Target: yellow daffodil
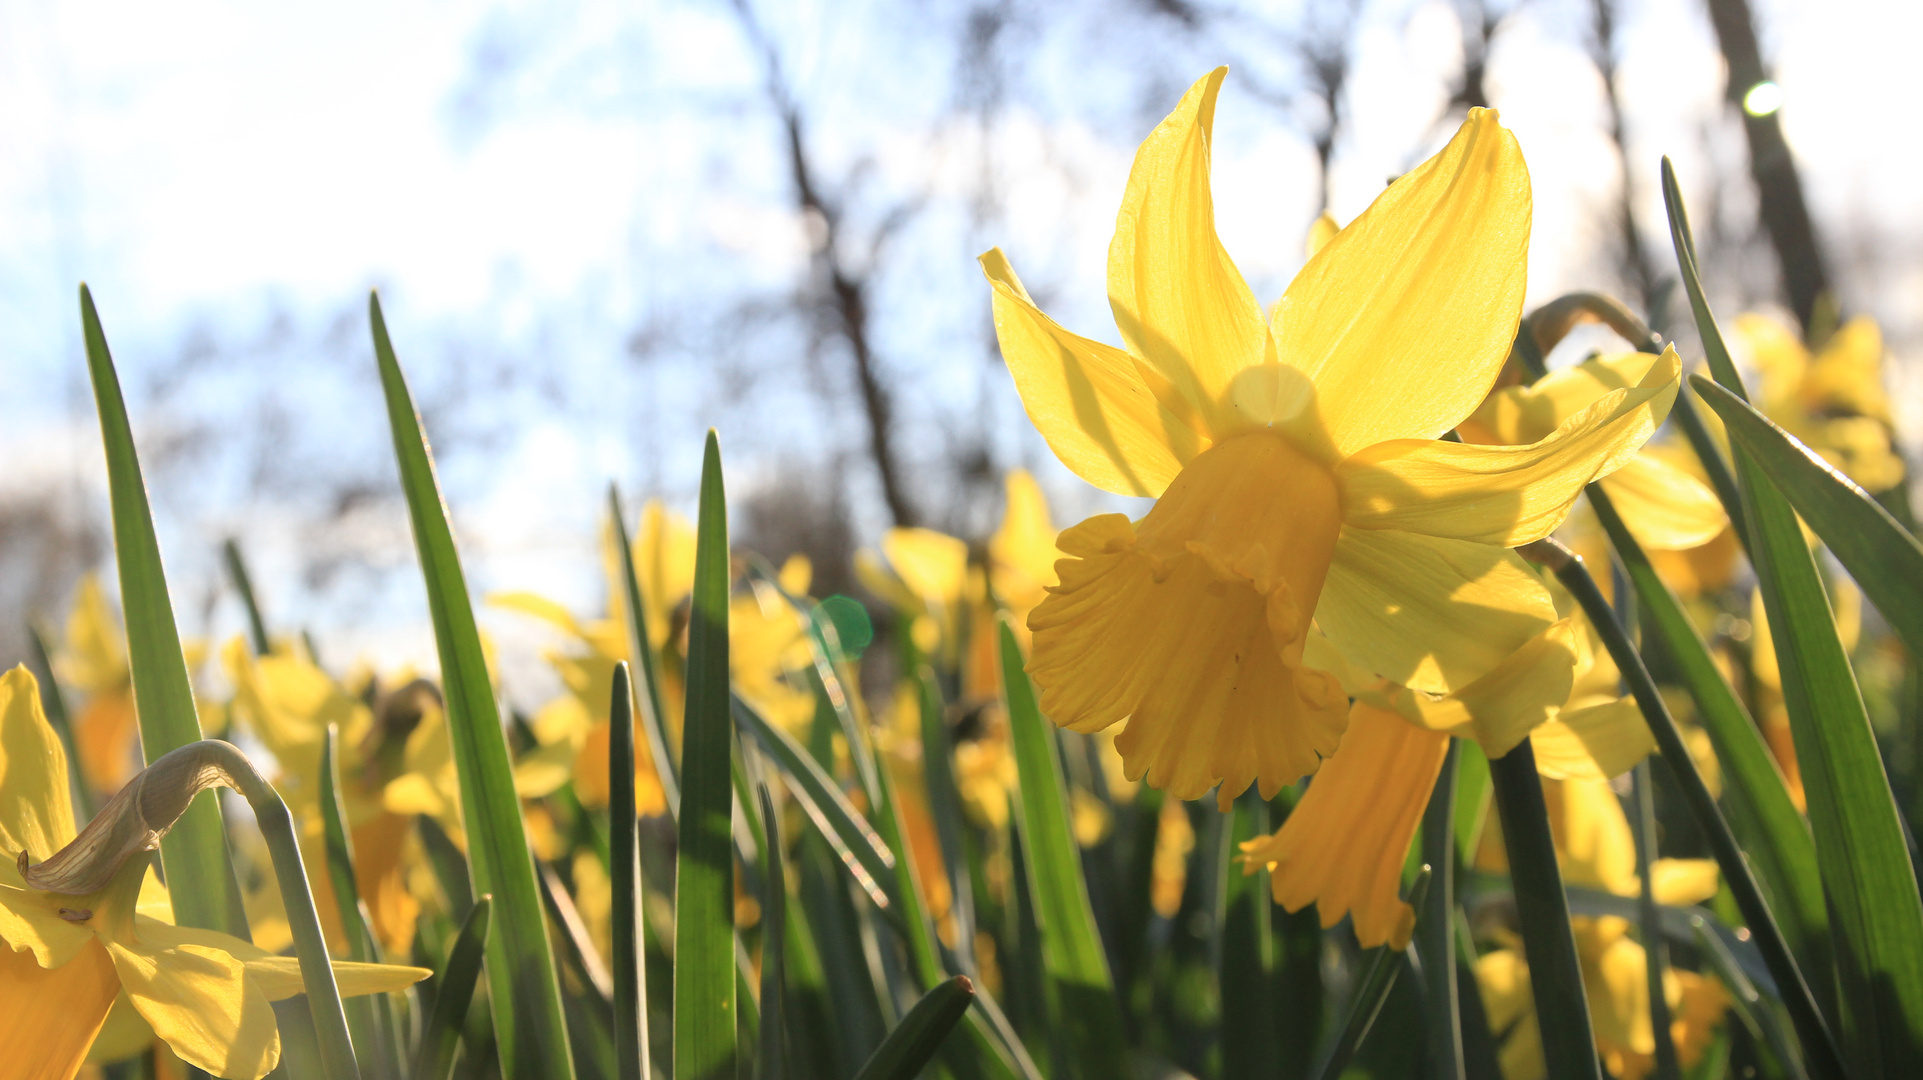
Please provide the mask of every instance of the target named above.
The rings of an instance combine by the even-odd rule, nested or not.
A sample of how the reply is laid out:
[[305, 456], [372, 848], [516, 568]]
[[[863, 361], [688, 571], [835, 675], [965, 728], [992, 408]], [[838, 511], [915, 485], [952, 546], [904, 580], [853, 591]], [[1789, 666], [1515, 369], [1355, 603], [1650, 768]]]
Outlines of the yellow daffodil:
[[1215, 234], [1209, 183], [1210, 132], [1223, 70], [1202, 78], [1138, 151], [1109, 255], [1109, 290], [1125, 349], [1070, 334], [1036, 308], [999, 249], [984, 256], [1001, 347], [1029, 415], [1059, 458], [1085, 479], [1112, 492], [1158, 498], [1144, 519], [1099, 515], [1061, 534], [1060, 582], [1028, 618], [1043, 709], [1060, 724], [1086, 732], [1129, 721], [1117, 742], [1131, 774], [1190, 799], [1218, 785], [1223, 804], [1254, 782], [1269, 796], [1335, 751], [1349, 708], [1337, 680], [1302, 659], [1312, 621], [1354, 666], [1426, 693], [1446, 694], [1472, 684], [1558, 620], [1542, 582], [1510, 549], [1559, 526], [1584, 484], [1624, 466], [1667, 414], [1679, 372], [1672, 352], [1528, 446], [1471, 445], [1440, 439], [1483, 403], [1507, 357], [1520, 317], [1531, 209], [1528, 174], [1515, 140], [1490, 110], [1476, 109], [1443, 151], [1397, 181], [1308, 261], [1267, 320]]
[[[421, 860], [412, 825], [416, 814], [429, 814], [456, 840], [462, 837], [457, 798], [453, 792], [452, 750], [441, 712], [438, 692], [427, 682], [401, 678], [393, 691], [379, 696], [371, 705], [297, 651], [285, 646], [258, 658], [238, 636], [222, 649], [222, 660], [234, 689], [233, 714], [272, 754], [280, 769], [273, 780], [300, 826], [303, 854], [312, 866], [322, 864], [324, 835], [320, 812], [321, 756], [328, 725], [337, 726], [342, 808], [354, 850], [356, 883], [384, 949], [404, 956], [412, 941], [420, 904], [409, 885], [412, 867]], [[316, 875], [311, 883], [330, 947], [344, 951], [347, 940], [328, 875]]]
[[[6, 1046], [8, 1076], [61, 1079], [74, 1076], [117, 998], [123, 998], [183, 1060], [217, 1076], [259, 1080], [279, 1061], [279, 1035], [270, 1002], [304, 992], [297, 964], [227, 934], [171, 925], [140, 900], [151, 857], [144, 851], [114, 870], [106, 887], [82, 897], [45, 892], [28, 885], [25, 869], [65, 848], [78, 835], [68, 794], [67, 757], [40, 709], [37, 685], [23, 667], [0, 676], [0, 855], [0, 995], [0, 1046]], [[418, 968], [336, 963], [336, 977], [343, 995], [400, 990], [431, 973]]]
[[97, 576], [89, 573], [81, 579], [65, 630], [65, 642], [54, 663], [59, 681], [65, 689], [80, 695], [71, 725], [82, 779], [92, 791], [108, 795], [118, 790], [139, 768], [138, 729], [123, 631], [111, 610]]
[[971, 567], [967, 542], [931, 528], [892, 528], [883, 535], [880, 554], [865, 549], [856, 553], [855, 570], [860, 582], [907, 620], [912, 643], [921, 653], [945, 669], [954, 670], [961, 658], [961, 638], [969, 631], [970, 600], [985, 595], [985, 579], [978, 567]]
[[[1629, 936], [1630, 924], [1620, 917], [1608, 916], [1572, 919], [1599, 1054], [1618, 1080], [1640, 1080], [1654, 1070], [1654, 1037], [1650, 1019], [1647, 959], [1643, 946]], [[1568, 779], [1544, 784], [1551, 824], [1566, 882], [1628, 897], [1639, 895], [1633, 836], [1617, 796], [1605, 781]], [[1542, 1080], [1546, 1071], [1525, 960], [1519, 947], [1490, 950], [1476, 961], [1475, 971], [1493, 1032], [1505, 1033], [1499, 1052], [1505, 1080]], [[1671, 1035], [1684, 1068], [1695, 1066], [1725, 1013], [1729, 999], [1719, 982], [1696, 973], [1671, 967], [1665, 972], [1664, 993], [1672, 1014]], [[1657, 859], [1652, 866], [1652, 891], [1659, 903], [1681, 905], [1703, 902], [1718, 891], [1717, 868], [1712, 860]]]
[[1744, 344], [1761, 377], [1757, 395], [1758, 406], [1771, 419], [1811, 447], [1872, 494], [1896, 486], [1905, 476], [1905, 465], [1892, 444], [1892, 417], [1882, 375], [1884, 347], [1879, 327], [1869, 316], [1858, 316], [1836, 330], [1813, 356], [1796, 333], [1773, 317], [1751, 313], [1735, 320], [1736, 337]]
[[1033, 476], [1022, 468], [1010, 471], [1005, 478], [1006, 501], [1002, 522], [987, 544], [988, 577], [996, 598], [1009, 609], [1019, 633], [1025, 634], [1027, 615], [1046, 598], [1048, 588], [1057, 583], [1054, 566], [1059, 554], [1056, 544], [1059, 533], [1051, 519], [1047, 502]]

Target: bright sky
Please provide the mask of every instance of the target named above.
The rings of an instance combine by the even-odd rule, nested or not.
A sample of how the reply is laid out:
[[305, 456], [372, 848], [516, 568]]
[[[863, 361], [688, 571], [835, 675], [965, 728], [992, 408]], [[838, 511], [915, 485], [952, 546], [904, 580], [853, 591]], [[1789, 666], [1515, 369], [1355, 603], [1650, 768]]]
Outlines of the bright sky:
[[[233, 416], [234, 445], [198, 476], [151, 477], [178, 593], [212, 575], [214, 544], [232, 529], [247, 537], [271, 597], [351, 646], [426, 659], [418, 587], [392, 575], [330, 601], [326, 585], [295, 583], [302, 545], [321, 544], [254, 474], [281, 447], [374, 462], [361, 471], [391, 485], [360, 298], [377, 285], [418, 393], [465, 390], [447, 421], [472, 435], [441, 462], [478, 588], [542, 589], [585, 611], [599, 600], [593, 529], [607, 479], [690, 503], [703, 427], [720, 424], [735, 492], [774, 482], [791, 447], [857, 446], [853, 415], [826, 415], [799, 360], [711, 356], [692, 326], [748, 292], [779, 289], [805, 266], [807, 244], [758, 87], [760, 76], [725, 3], [508, 5], [51, 2], [0, 0], [0, 461], [0, 498], [34, 485], [65, 485], [106, 512], [72, 290], [85, 278], [99, 302], [143, 440], [249, 408], [264, 386], [276, 386], [286, 417]], [[949, 426], [986, 417], [998, 463], [1039, 466], [1065, 517], [1099, 502], [1051, 461], [984, 360], [985, 295], [971, 257], [998, 242], [1066, 325], [1114, 341], [1101, 280], [1115, 203], [1144, 119], [1230, 51], [1219, 42], [1122, 40], [1108, 8], [1016, 24], [1008, 106], [990, 131], [951, 115], [952, 31], [966, 9], [867, 2], [791, 6], [772, 25], [831, 174], [866, 158], [864, 228], [887, 206], [914, 199], [923, 210], [895, 244], [878, 335], [901, 390], [909, 452], [939, 456]], [[1852, 308], [1883, 317], [1900, 354], [1923, 332], [1923, 205], [1913, 193], [1923, 154], [1906, 125], [1923, 5], [1872, 0], [1778, 0], [1758, 4], [1786, 102], [1783, 115]], [[1537, 203], [1530, 300], [1600, 283], [1593, 268], [1619, 166], [1601, 127], [1601, 85], [1581, 48], [1588, 0], [1530, 0], [1498, 38], [1489, 89], [1529, 156]], [[1331, 189], [1343, 221], [1448, 134], [1434, 123], [1459, 57], [1456, 17], [1443, 1], [1385, 0], [1365, 5]], [[1661, 222], [1655, 158], [1672, 153], [1691, 191], [1707, 198], [1706, 148], [1740, 150], [1720, 103], [1721, 69], [1699, 2], [1625, 0], [1622, 71], [1645, 226]], [[1219, 111], [1215, 177], [1221, 233], [1261, 298], [1273, 299], [1301, 261], [1302, 232], [1314, 212], [1314, 156], [1300, 129], [1232, 74]], [[345, 546], [384, 547], [395, 574], [412, 569], [404, 523], [381, 519]], [[627, 357], [637, 326], [682, 335], [666, 361], [640, 366]], [[967, 202], [985, 166], [997, 174], [1000, 212], [983, 221]], [[252, 359], [205, 376], [180, 362], [197, 349]], [[461, 380], [476, 371], [517, 380], [494, 400]], [[1258, 40], [1232, 43], [1257, 74], [1271, 61]], [[1897, 386], [1913, 431], [1920, 421], [1908, 366]], [[873, 492], [857, 485], [857, 523], [873, 531]]]

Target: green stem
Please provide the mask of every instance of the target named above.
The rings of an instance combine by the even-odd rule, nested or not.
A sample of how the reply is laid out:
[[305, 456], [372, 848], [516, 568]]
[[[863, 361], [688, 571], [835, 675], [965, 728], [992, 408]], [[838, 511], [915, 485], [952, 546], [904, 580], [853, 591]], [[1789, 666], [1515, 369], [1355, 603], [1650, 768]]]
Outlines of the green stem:
[[1681, 1080], [1680, 1066], [1671, 1033], [1671, 1016], [1664, 990], [1668, 948], [1660, 932], [1659, 911], [1653, 888], [1653, 875], [1657, 838], [1650, 765], [1646, 758], [1635, 766], [1631, 775], [1633, 812], [1631, 817], [1636, 853], [1637, 872], [1640, 879], [1639, 916], [1639, 936], [1645, 952], [1650, 1014], [1655, 1052], [1655, 1076], [1662, 1080]]
[[1418, 920], [1416, 934], [1425, 987], [1429, 1074], [1435, 1080], [1462, 1080], [1465, 1074], [1454, 942], [1454, 822], [1460, 741], [1452, 737], [1424, 815], [1422, 826], [1422, 857], [1433, 873]]
[[650, 1080], [650, 1051], [646, 1027], [646, 989], [638, 924], [641, 886], [635, 782], [633, 698], [628, 665], [621, 661], [615, 667], [610, 715], [610, 783], [612, 930], [614, 1017], [617, 1080]]

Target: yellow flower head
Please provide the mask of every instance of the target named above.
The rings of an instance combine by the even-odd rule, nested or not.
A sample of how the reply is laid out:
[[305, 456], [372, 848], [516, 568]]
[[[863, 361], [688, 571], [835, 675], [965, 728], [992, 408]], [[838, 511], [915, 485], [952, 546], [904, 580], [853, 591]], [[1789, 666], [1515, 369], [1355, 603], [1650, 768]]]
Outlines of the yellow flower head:
[[1267, 797], [1335, 751], [1348, 707], [1337, 681], [1302, 658], [1312, 621], [1355, 666], [1423, 692], [1446, 694], [1477, 680], [1557, 620], [1548, 592], [1509, 548], [1544, 536], [1562, 521], [1583, 485], [1624, 465], [1663, 419], [1676, 391], [1678, 363], [1668, 352], [1635, 384], [1612, 390], [1528, 446], [1468, 445], [1439, 439], [1482, 404], [1507, 357], [1520, 317], [1531, 210], [1528, 174], [1515, 140], [1491, 110], [1476, 109], [1445, 149], [1394, 184], [1311, 257], [1267, 319], [1216, 236], [1209, 184], [1211, 126], [1223, 69], [1199, 80], [1138, 151], [1109, 253], [1109, 289], [1124, 349], [1070, 334], [1036, 308], [999, 249], [984, 256], [1001, 348], [1031, 418], [1062, 462], [1099, 488], [1158, 499], [1140, 523], [1116, 514], [1095, 517], [1061, 535], [1060, 582], [1028, 618], [1043, 709], [1060, 724], [1088, 732], [1129, 720], [1117, 742], [1131, 774], [1190, 799], [1217, 785], [1224, 804], [1255, 781]]
[[1774, 317], [1751, 313], [1737, 317], [1735, 329], [1761, 376], [1758, 403], [1763, 412], [1867, 490], [1878, 493], [1901, 482], [1906, 472], [1901, 456], [1894, 450], [1891, 437], [1892, 415], [1882, 377], [1884, 343], [1875, 320], [1860, 315], [1837, 329], [1813, 356], [1798, 335]]
[[[170, 914], [140, 900], [150, 857], [145, 851], [123, 863], [101, 890], [78, 897], [31, 888], [24, 875], [26, 865], [45, 861], [78, 835], [68, 797], [67, 759], [56, 736], [42, 714], [35, 680], [21, 667], [0, 677], [0, 872], [0, 1046], [7, 1047], [9, 1075], [64, 1078], [76, 1072], [117, 998], [123, 998], [184, 1061], [218, 1076], [257, 1080], [279, 1061], [279, 1034], [270, 1002], [304, 992], [297, 964], [227, 934], [173, 925], [154, 914]], [[410, 967], [336, 963], [336, 974], [343, 996], [401, 989], [431, 973]]]
[[988, 569], [995, 597], [1007, 606], [1019, 629], [1025, 629], [1027, 614], [1045, 598], [1048, 587], [1056, 583], [1054, 565], [1059, 553], [1056, 545], [1058, 533], [1052, 522], [1046, 500], [1032, 475], [1022, 468], [1010, 471], [1005, 478], [1006, 505], [1002, 523], [988, 542]]

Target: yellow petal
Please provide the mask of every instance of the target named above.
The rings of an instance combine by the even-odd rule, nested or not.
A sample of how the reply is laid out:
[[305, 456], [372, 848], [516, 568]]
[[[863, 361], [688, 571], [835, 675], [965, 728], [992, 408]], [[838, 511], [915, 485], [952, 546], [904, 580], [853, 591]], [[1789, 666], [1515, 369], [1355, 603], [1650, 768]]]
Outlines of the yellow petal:
[[1359, 701], [1351, 710], [1348, 727], [1335, 754], [1326, 761], [1280, 831], [1242, 845], [1249, 872], [1255, 863], [1269, 866], [1274, 900], [1293, 912], [1315, 901], [1323, 927], [1332, 927], [1346, 914], [1351, 915], [1358, 940], [1365, 949], [1386, 943], [1397, 949], [1406, 948], [1414, 925], [1415, 911], [1399, 897], [1402, 866], [1448, 747], [1449, 736], [1414, 727], [1393, 713]]
[[1035, 648], [1028, 669], [1042, 689], [1042, 710], [1057, 723], [1079, 731], [1096, 731], [1128, 718], [1116, 742], [1131, 779], [1143, 777], [1181, 798], [1195, 798], [1219, 783], [1223, 804], [1258, 779], [1265, 798], [1316, 767], [1320, 756], [1332, 752], [1345, 720], [1346, 701], [1335, 678], [1302, 663], [1307, 626], [1335, 540], [1338, 513], [1333, 480], [1325, 471], [1270, 433], [1253, 433], [1224, 442], [1195, 459], [1135, 528], [1119, 513], [1093, 518], [1061, 535], [1061, 582], [1029, 617]]
[[1665, 858], [1656, 860], [1652, 866], [1652, 892], [1657, 903], [1680, 906], [1703, 903], [1714, 897], [1720, 889], [1719, 866], [1713, 859], [1683, 859]]
[[1388, 529], [1343, 528], [1314, 618], [1337, 648], [1356, 666], [1417, 690], [1444, 695], [1485, 675], [1558, 619], [1554, 606], [1539, 577], [1511, 551], [1498, 547]]
[[1527, 446], [1493, 446], [1423, 439], [1404, 439], [1372, 445], [1342, 462], [1335, 470], [1342, 486], [1347, 524], [1365, 528], [1391, 528], [1503, 546], [1517, 546], [1540, 539], [1560, 525], [1586, 484], [1624, 467], [1665, 418], [1677, 390], [1680, 367], [1672, 349], [1634, 387], [1609, 391], [1565, 421], [1547, 436]]
[[1576, 632], [1572, 619], [1563, 619], [1543, 630], [1486, 674], [1452, 694], [1439, 698], [1397, 687], [1388, 695], [1367, 695], [1373, 702], [1385, 705], [1419, 726], [1475, 738], [1489, 757], [1500, 757], [1550, 719], [1569, 694], [1577, 664]]
[[1111, 304], [1124, 341], [1204, 419], [1207, 434], [1218, 439], [1250, 425], [1226, 407], [1232, 383], [1242, 370], [1261, 364], [1269, 350], [1269, 332], [1256, 299], [1217, 237], [1210, 186], [1211, 131], [1217, 97], [1227, 68], [1219, 68], [1197, 81], [1137, 151], [1109, 252], [1108, 279]]
[[0, 860], [11, 863], [25, 850], [33, 862], [45, 861], [72, 840], [76, 834], [65, 750], [43, 713], [38, 683], [23, 665], [0, 675]]
[[1317, 414], [1338, 457], [1392, 438], [1437, 438], [1482, 403], [1509, 353], [1522, 311], [1531, 210], [1528, 173], [1518, 146], [1492, 110], [1475, 109], [1445, 149], [1397, 181], [1313, 257], [1291, 283], [1276, 310], [1274, 333], [1281, 362], [1303, 372], [1314, 385]]
[[1651, 373], [1673, 349], [1666, 349], [1663, 356], [1640, 352], [1598, 356], [1569, 367], [1552, 371], [1532, 384], [1505, 387], [1491, 394], [1463, 426], [1489, 435], [1487, 439], [1465, 437], [1469, 442], [1486, 441], [1501, 444], [1527, 444], [1541, 439], [1612, 391], [1643, 386]]
[[245, 964], [225, 950], [194, 943], [160, 947], [144, 943], [107, 944], [122, 986], [138, 1012], [183, 1061], [219, 1076], [239, 1080], [259, 1080], [279, 1062], [280, 1044], [274, 1013], [266, 997], [247, 983]]
[[1312, 224], [1305, 240], [1305, 257], [1312, 257], [1341, 231], [1332, 214], [1325, 210]]
[[1640, 454], [1602, 481], [1602, 486], [1632, 534], [1644, 548], [1652, 550], [1686, 550], [1708, 544], [1729, 526], [1728, 517], [1715, 493], [1706, 483], [1655, 456]]
[[967, 576], [967, 543], [957, 538], [928, 528], [892, 528], [885, 534], [881, 545], [890, 565], [921, 603], [932, 609], [953, 611], [958, 604]]
[[1888, 396], [1882, 383], [1883, 338], [1873, 317], [1859, 314], [1835, 331], [1808, 372], [1803, 389], [1806, 398], [1830, 410], [1851, 412], [1889, 424], [1891, 420]]
[[1046, 588], [1056, 582], [1054, 564], [1059, 555], [1056, 545], [1057, 530], [1053, 526], [1045, 498], [1032, 475], [1023, 469], [1014, 469], [1005, 477], [1006, 507], [1002, 523], [988, 543], [989, 565], [997, 598], [1008, 605], [1018, 624], [1025, 623], [1026, 615], [1044, 597]]
[[1539, 772], [1547, 777], [1603, 780], [1624, 774], [1656, 748], [1646, 721], [1632, 698], [1625, 698], [1564, 712], [1532, 734], [1532, 744]]
[[[344, 998], [369, 994], [402, 990], [433, 974], [429, 969], [398, 965], [332, 961], [339, 995]], [[305, 989], [297, 957], [270, 956], [245, 962], [247, 977], [270, 1001], [279, 1001], [304, 993]]]
[[119, 980], [105, 949], [92, 942], [66, 964], [43, 969], [29, 952], [16, 952], [0, 943], [0, 1037], [1, 1073], [13, 1080], [70, 1080], [81, 1066], [119, 991]]
[[1759, 397], [1766, 411], [1771, 407], [1794, 407], [1810, 361], [1809, 353], [1798, 335], [1774, 317], [1751, 313], [1738, 316], [1734, 322], [1737, 337], [1747, 349], [1751, 361], [1761, 375]]
[[1600, 889], [1625, 897], [1638, 894], [1633, 837], [1618, 797], [1606, 781], [1569, 779], [1544, 783], [1544, 791], [1557, 848], [1562, 858], [1564, 877], [1570, 883]]
[[992, 286], [994, 320], [1002, 354], [1031, 420], [1062, 463], [1089, 483], [1117, 494], [1156, 496], [1173, 480], [1184, 464], [1207, 444], [1202, 435], [1157, 399], [1144, 380], [1135, 360], [1119, 349], [1070, 333], [1036, 308], [1000, 249], [995, 249], [981, 256], [981, 265]]
[[1504, 1033], [1498, 1057], [1503, 1080], [1540, 1080], [1548, 1075], [1527, 963], [1518, 951], [1511, 949], [1495, 949], [1476, 959], [1474, 971], [1492, 1032]]
[[559, 603], [534, 593], [525, 591], [505, 591], [486, 594], [485, 601], [491, 606], [520, 612], [546, 622], [565, 633], [578, 637], [585, 636], [578, 622], [567, 608]]
[[[140, 1015], [124, 992], [119, 990], [118, 976], [114, 974], [114, 985], [117, 992], [103, 1024], [87, 1053], [88, 1062], [98, 1064], [111, 1064], [124, 1061], [148, 1050], [154, 1045], [154, 1035], [152, 1029]], [[106, 959], [104, 947], [101, 954], [111, 972], [111, 959]]]

